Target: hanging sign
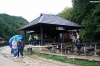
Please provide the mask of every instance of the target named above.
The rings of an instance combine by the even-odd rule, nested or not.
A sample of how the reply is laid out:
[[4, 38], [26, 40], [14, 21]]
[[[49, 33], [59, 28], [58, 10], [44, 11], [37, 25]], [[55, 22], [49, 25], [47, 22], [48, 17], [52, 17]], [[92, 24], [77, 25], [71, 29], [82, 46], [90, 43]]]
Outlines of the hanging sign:
[[56, 30], [65, 30], [65, 27], [56, 27]]

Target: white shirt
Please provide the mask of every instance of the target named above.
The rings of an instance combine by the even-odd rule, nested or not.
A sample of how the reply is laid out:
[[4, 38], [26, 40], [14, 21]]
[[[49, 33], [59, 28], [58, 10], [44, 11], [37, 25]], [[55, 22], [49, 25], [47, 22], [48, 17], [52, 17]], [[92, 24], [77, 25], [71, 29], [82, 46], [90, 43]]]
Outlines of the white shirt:
[[13, 49], [17, 49], [17, 41], [13, 40], [12, 43], [12, 47]]
[[79, 39], [80, 35], [77, 35], [77, 39]]

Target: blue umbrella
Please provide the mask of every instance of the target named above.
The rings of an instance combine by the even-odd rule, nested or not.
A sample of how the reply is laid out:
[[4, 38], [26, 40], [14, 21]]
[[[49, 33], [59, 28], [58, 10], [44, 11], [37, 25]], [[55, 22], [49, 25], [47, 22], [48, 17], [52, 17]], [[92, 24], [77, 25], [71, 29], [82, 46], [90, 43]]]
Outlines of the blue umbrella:
[[19, 40], [23, 38], [23, 36], [21, 35], [16, 35], [12, 37], [11, 37], [9, 41], [10, 45], [11, 48], [12, 46], [12, 42], [16, 37], [18, 41]]

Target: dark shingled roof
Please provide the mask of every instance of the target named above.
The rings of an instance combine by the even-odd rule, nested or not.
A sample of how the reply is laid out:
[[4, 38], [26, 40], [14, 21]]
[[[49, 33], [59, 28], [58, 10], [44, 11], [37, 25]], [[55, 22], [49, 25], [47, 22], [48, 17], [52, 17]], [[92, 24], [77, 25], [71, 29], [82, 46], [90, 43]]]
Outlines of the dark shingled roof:
[[19, 30], [29, 30], [31, 26], [31, 30], [34, 26], [36, 27], [37, 25], [37, 27], [41, 24], [46, 24], [51, 25], [62, 26], [69, 27], [73, 27], [77, 29], [82, 28], [82, 26], [68, 20], [67, 20], [55, 15], [45, 14], [41, 14], [39, 17], [34, 20], [30, 22], [26, 25], [20, 28]]

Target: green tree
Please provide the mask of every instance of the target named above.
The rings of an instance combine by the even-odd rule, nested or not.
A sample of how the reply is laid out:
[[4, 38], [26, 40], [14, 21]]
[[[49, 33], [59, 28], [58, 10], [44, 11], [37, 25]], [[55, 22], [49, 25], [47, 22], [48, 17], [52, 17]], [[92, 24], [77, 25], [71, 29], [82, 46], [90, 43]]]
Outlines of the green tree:
[[71, 18], [71, 14], [72, 8], [66, 7], [62, 12], [57, 15], [61, 17], [69, 20]]
[[21, 17], [15, 16], [11, 16], [7, 14], [0, 14], [0, 37], [4, 38], [4, 39], [8, 40], [14, 35], [19, 34], [23, 35], [23, 32], [17, 30], [19, 29], [19, 28], [27, 24], [29, 22], [27, 20]]
[[100, 19], [100, 3], [96, 5], [95, 4], [95, 8], [93, 8], [87, 16], [86, 15], [82, 22], [82, 26], [83, 24], [86, 28], [83, 30], [81, 31], [85, 31], [83, 35], [87, 37], [85, 38], [88, 38], [92, 41], [96, 41], [100, 40], [100, 34], [99, 36], [100, 32], [100, 21], [99, 23]]
[[[96, 41], [100, 40], [100, 34], [99, 36], [100, 32], [100, 21], [99, 23], [100, 19], [100, 2], [90, 2], [90, 0], [72, 0], [73, 6], [72, 8], [68, 9], [69, 8], [64, 9], [60, 14], [59, 12], [59, 16], [64, 17], [62, 18], [68, 19], [72, 21], [85, 27], [86, 28], [81, 29], [81, 31], [80, 32], [83, 37], [83, 39], [90, 39], [92, 41]], [[95, 1], [99, 1], [97, 0], [92, 0]]]

